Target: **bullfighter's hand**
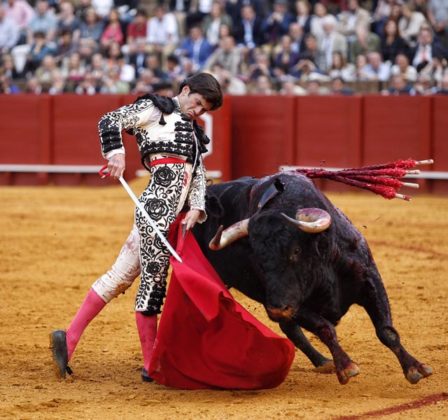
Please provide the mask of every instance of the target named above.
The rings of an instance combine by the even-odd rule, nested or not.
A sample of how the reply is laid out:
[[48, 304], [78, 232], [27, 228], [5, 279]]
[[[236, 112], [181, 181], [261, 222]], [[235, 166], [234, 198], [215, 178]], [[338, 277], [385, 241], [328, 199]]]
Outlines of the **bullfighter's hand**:
[[194, 226], [198, 220], [201, 214], [201, 210], [196, 209], [192, 209], [187, 212], [187, 213], [185, 217], [182, 222], [182, 223], [185, 227], [186, 230], [189, 230], [194, 227]]
[[119, 178], [123, 175], [125, 168], [125, 155], [121, 153], [113, 155], [109, 160], [108, 163], [108, 171], [110, 175], [111, 176], [117, 179]]

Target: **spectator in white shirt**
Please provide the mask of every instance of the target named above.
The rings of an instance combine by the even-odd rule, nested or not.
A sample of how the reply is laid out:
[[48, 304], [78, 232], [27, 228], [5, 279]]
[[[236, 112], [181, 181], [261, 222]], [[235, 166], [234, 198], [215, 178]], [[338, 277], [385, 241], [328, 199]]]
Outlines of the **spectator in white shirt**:
[[178, 26], [174, 14], [167, 12], [164, 5], [158, 5], [154, 12], [154, 16], [149, 20], [147, 36], [147, 40], [155, 52], [161, 53], [163, 59], [173, 52], [179, 41]]

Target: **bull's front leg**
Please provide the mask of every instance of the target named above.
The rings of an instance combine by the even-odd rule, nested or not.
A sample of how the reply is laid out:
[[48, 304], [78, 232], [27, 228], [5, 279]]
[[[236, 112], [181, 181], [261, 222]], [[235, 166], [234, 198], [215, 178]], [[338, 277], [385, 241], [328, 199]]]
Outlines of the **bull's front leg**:
[[331, 373], [335, 372], [333, 361], [324, 356], [313, 347], [296, 322], [291, 320], [281, 320], [279, 323], [281, 329], [297, 348], [305, 354], [315, 367], [315, 371], [322, 373]]
[[388, 298], [380, 277], [371, 278], [366, 284], [365, 289], [362, 294], [362, 298], [360, 304], [365, 308], [375, 327], [376, 333], [380, 341], [394, 353], [398, 360], [401, 366], [406, 379], [412, 384], [416, 384], [421, 379], [432, 375], [432, 368], [428, 365], [424, 364], [420, 362], [407, 352], [401, 343], [399, 334], [393, 326]]
[[351, 377], [353, 377], [359, 374], [359, 367], [350, 358], [341, 347], [338, 342], [335, 328], [332, 324], [321, 316], [305, 309], [302, 307], [296, 319], [301, 326], [317, 336], [329, 349], [332, 355], [337, 376], [340, 384], [347, 384]]

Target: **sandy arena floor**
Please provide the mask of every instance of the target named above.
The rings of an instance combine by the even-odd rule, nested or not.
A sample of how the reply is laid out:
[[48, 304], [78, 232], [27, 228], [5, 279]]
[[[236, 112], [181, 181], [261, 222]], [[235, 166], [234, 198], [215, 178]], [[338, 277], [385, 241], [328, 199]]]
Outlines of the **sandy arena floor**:
[[[360, 366], [361, 374], [344, 386], [340, 386], [335, 375], [324, 375], [313, 372], [311, 365], [302, 353], [297, 353], [290, 374], [282, 385], [276, 389], [256, 391], [183, 391], [140, 382], [141, 358], [133, 311], [136, 283], [127, 294], [112, 302], [88, 328], [78, 347], [71, 365], [76, 375], [68, 381], [57, 380], [51, 367], [48, 335], [51, 330], [67, 326], [92, 283], [113, 261], [132, 223], [133, 204], [119, 186], [99, 188], [0, 188], [0, 233], [2, 246], [0, 254], [0, 418], [13, 419], [269, 419], [291, 418], [319, 419], [386, 417], [390, 419], [448, 419], [448, 373], [446, 368], [448, 352], [448, 270], [448, 198], [420, 195], [410, 203], [396, 200], [389, 201], [365, 192], [349, 194], [331, 194], [330, 199], [347, 214], [368, 239], [388, 292], [395, 324], [407, 349], [421, 361], [433, 366], [434, 375], [416, 385], [407, 383], [395, 358], [376, 338], [372, 325], [363, 310], [353, 306], [337, 329], [342, 346]], [[278, 331], [277, 326], [268, 321], [261, 307], [235, 292], [235, 297], [258, 317]], [[143, 180], [131, 184], [136, 192], [143, 188]], [[312, 337], [313, 342], [328, 356], [328, 352]]]

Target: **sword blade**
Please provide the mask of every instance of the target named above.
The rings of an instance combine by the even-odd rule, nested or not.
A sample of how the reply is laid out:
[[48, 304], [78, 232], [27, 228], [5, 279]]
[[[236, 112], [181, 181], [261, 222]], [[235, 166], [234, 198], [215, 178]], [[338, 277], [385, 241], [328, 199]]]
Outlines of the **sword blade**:
[[145, 218], [168, 249], [173, 256], [181, 263], [183, 262], [181, 258], [174, 249], [162, 233], [158, 228], [153, 220], [152, 220], [142, 204], [138, 199], [123, 177], [120, 177], [119, 180], [122, 185], [137, 207], [142, 213]]

